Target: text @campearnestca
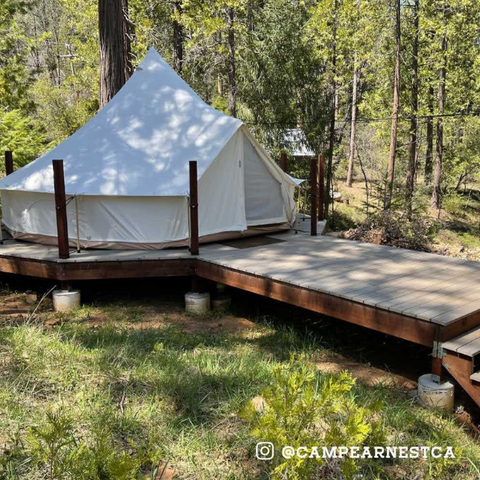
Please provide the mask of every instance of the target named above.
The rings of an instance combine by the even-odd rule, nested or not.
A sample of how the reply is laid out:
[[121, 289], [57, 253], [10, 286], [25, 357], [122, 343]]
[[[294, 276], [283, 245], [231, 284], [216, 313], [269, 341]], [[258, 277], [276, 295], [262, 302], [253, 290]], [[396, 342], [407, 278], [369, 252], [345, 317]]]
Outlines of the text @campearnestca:
[[[412, 459], [428, 458], [429, 456], [433, 458], [455, 458], [452, 447], [426, 446], [401, 446], [387, 447], [377, 446], [371, 447], [367, 446], [363, 447], [349, 446], [328, 447], [322, 446], [301, 446], [297, 447], [289, 446], [284, 446], [281, 450], [282, 458], [289, 459], [296, 457], [301, 459], [310, 458], [321, 459], [336, 458], [349, 458], [360, 459], [369, 458], [374, 459], [389, 458]], [[275, 446], [270, 442], [259, 442], [256, 446], [256, 457], [260, 460], [272, 460], [275, 455]]]

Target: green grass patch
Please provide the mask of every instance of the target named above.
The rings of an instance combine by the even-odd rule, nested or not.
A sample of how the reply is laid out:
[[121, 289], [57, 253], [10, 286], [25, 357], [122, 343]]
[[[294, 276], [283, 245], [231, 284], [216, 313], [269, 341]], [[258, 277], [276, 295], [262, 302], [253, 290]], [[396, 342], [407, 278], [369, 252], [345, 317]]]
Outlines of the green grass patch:
[[[301, 365], [310, 365], [325, 352], [314, 336], [260, 321], [255, 329], [228, 333], [189, 332], [174, 324], [158, 322], [154, 327], [139, 328], [138, 323], [142, 318], [142, 308], [84, 307], [59, 321], [54, 327], [30, 324], [0, 328], [0, 478], [117, 479], [158, 478], [167, 464], [179, 478], [267, 478], [275, 466], [255, 460], [255, 443], [259, 438], [254, 433], [252, 424], [241, 415], [250, 400], [278, 384], [278, 368], [284, 369], [287, 383], [297, 367], [291, 367], [290, 354], [301, 355]], [[438, 444], [455, 446], [461, 457], [448, 466], [434, 461], [419, 462], [398, 460], [376, 465], [362, 464], [353, 470], [365, 475], [371, 472], [386, 478], [397, 467], [409, 476], [420, 473], [425, 476], [446, 475], [450, 478], [476, 478], [474, 466], [480, 461], [479, 447], [448, 416], [414, 407], [404, 396], [387, 386], [369, 387], [349, 382], [343, 409], [355, 405], [356, 412], [382, 402], [382, 409], [367, 413], [366, 420], [374, 419], [392, 444], [419, 445]], [[99, 325], [86, 321], [98, 315], [109, 320]], [[300, 381], [298, 395], [305, 388]], [[334, 408], [330, 420], [335, 425]], [[316, 373], [320, 382], [326, 377]]]

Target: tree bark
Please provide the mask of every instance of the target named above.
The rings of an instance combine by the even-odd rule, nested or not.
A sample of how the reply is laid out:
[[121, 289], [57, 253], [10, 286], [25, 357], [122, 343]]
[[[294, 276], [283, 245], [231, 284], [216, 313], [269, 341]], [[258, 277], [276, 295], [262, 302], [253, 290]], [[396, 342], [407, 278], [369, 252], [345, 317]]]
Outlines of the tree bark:
[[326, 177], [325, 194], [325, 217], [328, 219], [331, 201], [331, 192], [333, 177], [333, 156], [335, 144], [335, 133], [337, 113], [338, 98], [338, 94], [336, 80], [337, 54], [336, 48], [337, 36], [337, 0], [334, 0], [333, 5], [333, 16], [332, 35], [333, 39], [332, 44], [332, 90], [332, 108], [330, 126], [328, 156]]
[[419, 0], [415, 0], [414, 5], [414, 26], [415, 34], [413, 43], [412, 62], [412, 94], [411, 105], [412, 113], [410, 125], [409, 159], [408, 164], [406, 184], [406, 210], [407, 218], [411, 219], [412, 211], [412, 206], [415, 183], [417, 152], [418, 120], [418, 72], [419, 34]]
[[133, 58], [131, 52], [131, 46], [133, 41], [135, 37], [135, 26], [129, 15], [128, 0], [122, 0], [123, 19], [124, 37], [124, 58], [125, 80], [126, 82], [134, 72]]
[[353, 179], [354, 163], [356, 150], [355, 149], [356, 127], [357, 105], [359, 70], [355, 57], [355, 67], [353, 79], [352, 96], [351, 126], [350, 138], [349, 157], [349, 163], [347, 177], [347, 188], [352, 186]]
[[434, 87], [430, 85], [428, 93], [428, 104], [429, 116], [426, 122], [426, 146], [425, 169], [425, 184], [428, 185], [430, 184], [432, 179], [433, 163], [433, 141], [434, 129], [433, 125], [434, 105], [433, 101], [434, 97]]
[[[184, 47], [184, 30], [182, 25], [175, 19], [173, 22], [173, 66], [175, 70], [178, 74], [181, 74], [183, 65]], [[182, 9], [181, 2], [175, 0], [174, 5], [175, 12], [180, 15], [182, 14]]]
[[400, 90], [400, 80], [401, 42], [401, 25], [400, 6], [401, 0], [395, 0], [396, 6], [395, 39], [395, 61], [394, 84], [394, 93], [392, 119], [389, 162], [388, 167], [387, 181], [385, 194], [384, 209], [390, 208], [392, 200], [395, 175], [396, 145], [397, 141], [398, 119], [400, 104], [399, 106]]
[[444, 112], [445, 100], [446, 68], [446, 55], [448, 42], [447, 39], [447, 33], [445, 32], [442, 41], [443, 62], [439, 72], [438, 101], [438, 107], [439, 115], [437, 119], [436, 153], [432, 195], [431, 200], [431, 207], [440, 211], [441, 205], [441, 188], [442, 174], [443, 152], [443, 120], [442, 116]]
[[126, 80], [125, 73], [125, 52], [124, 29], [123, 0], [99, 0], [99, 38], [100, 60], [100, 108], [103, 108], [123, 86]]
[[235, 47], [235, 34], [234, 30], [235, 14], [234, 8], [230, 7], [228, 11], [228, 20], [229, 24], [228, 29], [228, 41], [229, 53], [228, 70], [229, 92], [229, 110], [232, 117], [236, 117], [236, 97], [237, 93], [236, 78]]

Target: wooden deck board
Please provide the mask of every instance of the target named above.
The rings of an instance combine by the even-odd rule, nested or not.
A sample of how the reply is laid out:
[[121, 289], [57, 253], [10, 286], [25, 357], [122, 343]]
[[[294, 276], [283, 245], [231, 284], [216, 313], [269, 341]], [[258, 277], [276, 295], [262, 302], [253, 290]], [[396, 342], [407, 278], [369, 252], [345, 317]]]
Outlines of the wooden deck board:
[[[200, 255], [202, 259], [220, 265], [292, 284], [396, 312], [443, 325], [453, 321], [453, 314], [447, 318], [438, 316], [446, 312], [456, 312], [462, 315], [475, 312], [480, 306], [470, 302], [471, 297], [480, 300], [480, 264], [421, 252], [413, 252], [375, 245], [323, 237], [314, 238], [298, 234], [292, 241], [260, 248], [243, 255], [234, 254], [224, 251], [218, 254], [214, 248]], [[400, 313], [395, 305], [402, 305]]]
[[470, 376], [470, 379], [475, 382], [480, 383], [480, 372], [476, 372], [474, 373]]
[[480, 327], [465, 334], [443, 343], [443, 348], [447, 350], [470, 356], [477, 355], [480, 351]]
[[[363, 243], [323, 236], [312, 237], [301, 231], [296, 235], [292, 232], [267, 235], [284, 242], [239, 249], [219, 244], [202, 245], [197, 260], [282, 282], [380, 309], [442, 325], [446, 325], [480, 310], [480, 263], [425, 253]], [[77, 253], [73, 251], [69, 260], [58, 260], [57, 248], [7, 240], [4, 245], [0, 245], [0, 258], [11, 257], [61, 264], [66, 268], [72, 264], [100, 264], [104, 262], [132, 262], [192, 259], [187, 249], [139, 251], [88, 250]]]
[[449, 301], [458, 296], [463, 296], [471, 290], [479, 287], [475, 283], [472, 287], [472, 279], [465, 280], [464, 274], [456, 274], [458, 275], [449, 276], [448, 279], [442, 278], [437, 281], [432, 283], [425, 289], [413, 290], [413, 294], [406, 297], [399, 297], [396, 302], [392, 301], [390, 309], [402, 312], [413, 309], [418, 313], [428, 310], [436, 306], [439, 300], [443, 300], [444, 297], [448, 297]]

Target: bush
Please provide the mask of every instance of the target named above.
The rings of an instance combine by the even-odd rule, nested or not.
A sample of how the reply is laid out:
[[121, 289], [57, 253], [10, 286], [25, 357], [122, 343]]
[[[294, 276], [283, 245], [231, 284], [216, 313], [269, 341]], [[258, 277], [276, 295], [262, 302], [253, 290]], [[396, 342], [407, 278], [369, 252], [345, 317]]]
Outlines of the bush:
[[[340, 446], [377, 446], [385, 444], [385, 435], [378, 411], [381, 405], [369, 406], [360, 406], [350, 392], [356, 381], [346, 372], [336, 375], [321, 376], [314, 367], [292, 357], [289, 364], [276, 367], [274, 385], [263, 392], [264, 409], [258, 412], [252, 402], [247, 405], [242, 415], [252, 426], [252, 435], [261, 442], [270, 442], [274, 445], [276, 454], [271, 464], [271, 474], [273, 478], [316, 478], [337, 477], [340, 473], [349, 478], [358, 470], [360, 463], [367, 464], [368, 459], [359, 460], [351, 458], [336, 459], [308, 458], [314, 446], [330, 448]], [[284, 446], [291, 446], [296, 449], [301, 446], [307, 446], [307, 458], [294, 457], [290, 459], [282, 458], [281, 451]]]
[[366, 221], [357, 228], [347, 232], [347, 238], [366, 242], [392, 246], [409, 249], [423, 251], [430, 251], [430, 244], [429, 237], [435, 226], [435, 222], [429, 218], [415, 217], [409, 219], [403, 214], [389, 210], [372, 216], [368, 217]]

